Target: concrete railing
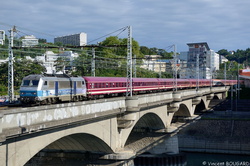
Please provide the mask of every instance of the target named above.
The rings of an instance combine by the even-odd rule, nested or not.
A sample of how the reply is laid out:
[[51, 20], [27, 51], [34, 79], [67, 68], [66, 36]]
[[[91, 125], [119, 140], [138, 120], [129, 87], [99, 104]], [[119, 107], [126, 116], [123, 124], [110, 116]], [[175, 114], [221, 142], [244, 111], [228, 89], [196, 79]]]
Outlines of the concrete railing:
[[9, 110], [5, 112], [2, 111], [0, 114], [0, 141], [5, 140], [9, 136], [38, 131], [58, 126], [74, 123], [81, 121], [88, 120], [92, 118], [96, 118], [121, 113], [126, 110], [125, 103], [125, 99], [104, 99], [106, 100], [87, 101], [85, 102], [69, 103], [52, 105], [35, 107], [19, 108]]

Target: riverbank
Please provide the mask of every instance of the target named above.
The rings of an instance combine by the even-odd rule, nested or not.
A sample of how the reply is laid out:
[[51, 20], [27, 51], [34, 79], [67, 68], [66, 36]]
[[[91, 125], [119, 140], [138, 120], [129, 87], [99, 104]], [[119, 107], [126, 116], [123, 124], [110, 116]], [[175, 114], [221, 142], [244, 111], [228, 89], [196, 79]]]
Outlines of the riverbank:
[[197, 152], [212, 153], [235, 154], [239, 154], [250, 155], [250, 112], [240, 112], [236, 113], [228, 112], [218, 112], [214, 111], [216, 112], [203, 114], [200, 118], [191, 122], [180, 130], [178, 134], [179, 145], [180, 151], [187, 152]]

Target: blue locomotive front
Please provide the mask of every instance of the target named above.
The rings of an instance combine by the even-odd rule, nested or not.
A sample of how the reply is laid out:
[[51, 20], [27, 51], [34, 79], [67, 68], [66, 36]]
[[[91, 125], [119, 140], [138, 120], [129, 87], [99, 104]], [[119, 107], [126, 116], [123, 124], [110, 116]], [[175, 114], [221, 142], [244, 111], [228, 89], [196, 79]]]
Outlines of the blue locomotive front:
[[60, 101], [74, 101], [83, 100], [86, 96], [86, 89], [85, 80], [81, 77], [70, 77], [66, 75], [30, 75], [23, 78], [22, 84], [20, 88], [20, 99], [22, 103], [31, 104], [29, 103], [42, 104], [56, 103]]

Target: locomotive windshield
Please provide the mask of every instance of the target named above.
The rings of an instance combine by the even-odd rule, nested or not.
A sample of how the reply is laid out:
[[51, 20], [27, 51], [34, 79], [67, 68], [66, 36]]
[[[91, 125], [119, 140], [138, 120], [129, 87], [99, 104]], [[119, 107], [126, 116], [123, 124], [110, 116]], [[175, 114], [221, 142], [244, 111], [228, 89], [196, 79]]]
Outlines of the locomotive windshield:
[[23, 80], [23, 82], [22, 86], [38, 86], [39, 80]]
[[30, 82], [30, 80], [24, 80], [22, 85], [25, 86], [29, 86]]

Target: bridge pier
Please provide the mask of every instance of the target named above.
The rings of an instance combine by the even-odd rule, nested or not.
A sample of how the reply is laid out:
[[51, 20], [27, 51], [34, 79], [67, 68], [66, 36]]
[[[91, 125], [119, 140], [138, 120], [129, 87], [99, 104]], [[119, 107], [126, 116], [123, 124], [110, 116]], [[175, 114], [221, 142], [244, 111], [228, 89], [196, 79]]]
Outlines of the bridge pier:
[[151, 149], [148, 151], [152, 154], [167, 154], [171, 155], [175, 154], [179, 154], [179, 147], [178, 143], [177, 128], [172, 126], [167, 128], [167, 133], [171, 133], [169, 137], [164, 139], [164, 141], [155, 146]]

